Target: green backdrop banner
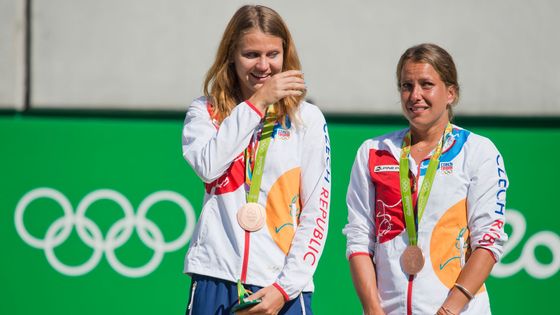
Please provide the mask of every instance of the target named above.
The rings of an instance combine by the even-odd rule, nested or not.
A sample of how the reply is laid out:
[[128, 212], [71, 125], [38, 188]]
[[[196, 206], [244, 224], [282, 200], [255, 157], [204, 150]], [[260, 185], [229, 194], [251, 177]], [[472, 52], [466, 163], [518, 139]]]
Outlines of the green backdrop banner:
[[[187, 303], [190, 278], [182, 274], [183, 258], [202, 203], [203, 185], [181, 156], [181, 121], [169, 119], [35, 117], [0, 115], [0, 242], [5, 249], [0, 260], [0, 314], [183, 314]], [[492, 139], [504, 157], [510, 181], [507, 210], [509, 241], [504, 259], [497, 265], [487, 283], [494, 314], [525, 314], [554, 312], [554, 296], [560, 289], [558, 271], [560, 267], [560, 214], [556, 192], [559, 174], [554, 159], [560, 155], [560, 128], [480, 127], [469, 129]], [[345, 255], [345, 239], [341, 232], [346, 220], [345, 197], [349, 174], [357, 148], [366, 139], [403, 127], [397, 124], [375, 125], [332, 123], [329, 128], [331, 138], [333, 186], [330, 232], [324, 254], [316, 274], [316, 292], [313, 303], [316, 314], [361, 314], [360, 304], [354, 292]]]

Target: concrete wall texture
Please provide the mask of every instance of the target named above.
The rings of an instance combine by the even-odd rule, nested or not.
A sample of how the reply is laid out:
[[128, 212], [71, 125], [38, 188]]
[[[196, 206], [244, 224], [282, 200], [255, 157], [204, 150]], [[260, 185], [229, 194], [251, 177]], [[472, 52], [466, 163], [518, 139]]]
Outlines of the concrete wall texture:
[[[307, 96], [327, 113], [382, 114], [399, 114], [400, 108], [394, 73], [398, 58], [407, 47], [423, 42], [434, 42], [445, 48], [452, 54], [458, 67], [462, 98], [456, 110], [458, 114], [485, 116], [560, 116], [560, 63], [555, 53], [560, 47], [558, 38], [560, 2], [553, 0], [531, 1], [522, 0], [468, 1], [433, 0], [429, 2], [366, 0], [283, 1], [259, 1], [275, 9], [284, 17], [295, 39], [309, 89]], [[193, 98], [201, 94], [203, 78], [213, 59], [223, 30], [230, 17], [246, 1], [126, 0], [52, 0], [46, 1], [0, 0], [0, 108], [22, 110], [26, 90], [24, 82], [25, 68], [30, 70], [30, 95], [28, 107], [44, 109], [106, 109], [183, 111]], [[31, 4], [31, 17], [27, 22], [31, 29], [30, 64], [25, 63], [25, 4]]]
[[12, 0], [0, 0], [0, 109], [4, 108], [8, 108], [20, 110], [23, 109], [25, 90], [25, 42], [24, 44], [25, 34], [24, 2]]

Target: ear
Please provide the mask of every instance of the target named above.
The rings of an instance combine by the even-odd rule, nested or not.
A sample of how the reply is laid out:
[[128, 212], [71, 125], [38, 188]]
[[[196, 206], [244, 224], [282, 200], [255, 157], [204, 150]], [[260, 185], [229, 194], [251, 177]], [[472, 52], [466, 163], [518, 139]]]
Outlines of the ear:
[[453, 85], [448, 87], [447, 86], [448, 99], [447, 103], [449, 104], [453, 104], [455, 102], [457, 95], [456, 91], [456, 87]]

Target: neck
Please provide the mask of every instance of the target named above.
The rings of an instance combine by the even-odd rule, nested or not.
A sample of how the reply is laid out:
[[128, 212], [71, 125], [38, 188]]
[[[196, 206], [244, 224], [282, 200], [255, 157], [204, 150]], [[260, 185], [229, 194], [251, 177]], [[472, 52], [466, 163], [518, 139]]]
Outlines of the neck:
[[442, 123], [424, 128], [420, 127], [410, 126], [412, 145], [419, 143], [431, 144], [436, 143], [440, 140], [444, 132], [448, 122], [446, 120], [445, 123]]

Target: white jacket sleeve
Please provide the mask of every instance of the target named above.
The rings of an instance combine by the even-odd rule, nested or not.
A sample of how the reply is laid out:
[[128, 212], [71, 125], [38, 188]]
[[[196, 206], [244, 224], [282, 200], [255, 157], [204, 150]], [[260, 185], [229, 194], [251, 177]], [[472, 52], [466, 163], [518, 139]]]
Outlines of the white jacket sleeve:
[[283, 291], [285, 298], [294, 299], [312, 279], [325, 245], [328, 229], [328, 224], [331, 188], [331, 166], [330, 142], [326, 122], [320, 110], [314, 107], [312, 115], [309, 120], [304, 122], [306, 128], [304, 138], [302, 153], [300, 199], [302, 203], [302, 208], [299, 224], [291, 244], [284, 267], [277, 279], [275, 285], [279, 285]]
[[480, 137], [481, 141], [476, 142], [478, 146], [475, 150], [472, 150], [472, 155], [467, 157], [473, 164], [467, 168], [473, 171], [470, 175], [470, 183], [467, 198], [467, 207], [468, 225], [470, 232], [470, 244], [473, 249], [479, 247], [490, 250], [493, 254], [496, 261], [502, 256], [504, 243], [507, 239], [507, 235], [504, 230], [505, 221], [506, 190], [509, 185], [508, 179], [505, 171], [504, 162], [502, 157], [494, 145], [486, 138]]
[[220, 177], [228, 168], [232, 161], [244, 151], [249, 144], [254, 131], [260, 122], [261, 117], [255, 108], [244, 102], [237, 105], [223, 121], [218, 130], [213, 123], [203, 97], [193, 102], [187, 111], [182, 134], [182, 149], [184, 157], [198, 175], [204, 182], [209, 183]]
[[372, 182], [368, 166], [369, 162], [369, 147], [365, 141], [358, 151], [351, 173], [346, 199], [348, 210], [348, 223], [343, 230], [343, 234], [345, 234], [347, 239], [347, 245], [346, 254], [347, 258], [356, 253], [367, 253], [373, 256], [375, 245], [375, 237], [376, 233], [374, 221], [375, 211], [375, 188]]

